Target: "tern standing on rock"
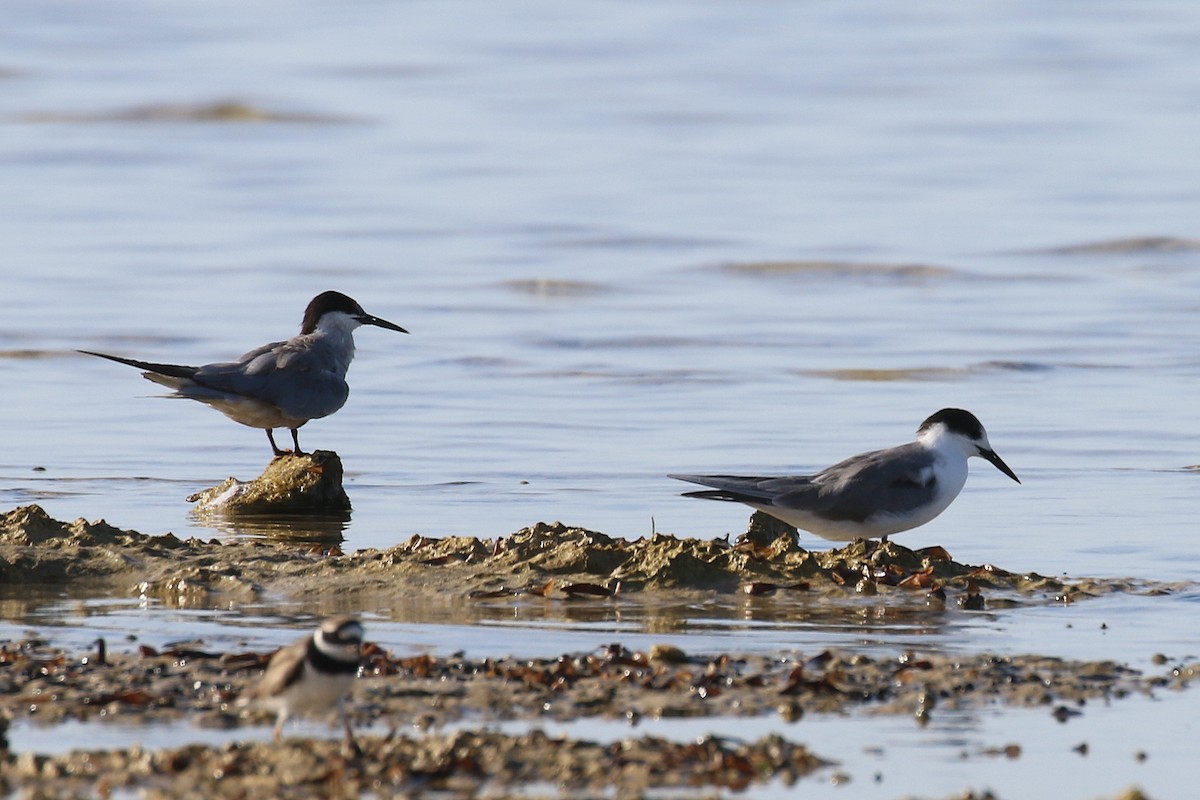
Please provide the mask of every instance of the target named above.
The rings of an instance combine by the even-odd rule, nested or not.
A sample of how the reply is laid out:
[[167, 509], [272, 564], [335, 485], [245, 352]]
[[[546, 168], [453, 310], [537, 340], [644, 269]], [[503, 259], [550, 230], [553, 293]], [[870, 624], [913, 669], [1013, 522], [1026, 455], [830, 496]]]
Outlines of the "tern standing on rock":
[[971, 412], [947, 407], [921, 422], [915, 442], [853, 456], [813, 475], [778, 477], [747, 477], [716, 475], [673, 475], [669, 477], [714, 488], [690, 493], [683, 496], [743, 503], [827, 540], [840, 541], [887, 536], [923, 525], [945, 511], [966, 484], [969, 457], [982, 457], [1019, 484], [1020, 480], [991, 447], [984, 427]]
[[352, 332], [362, 325], [372, 325], [407, 334], [406, 329], [365, 312], [355, 300], [334, 290], [318, 294], [306, 307], [300, 334], [287, 340], [266, 344], [241, 356], [237, 361], [195, 366], [152, 363], [91, 351], [78, 351], [142, 369], [145, 378], [175, 390], [175, 396], [203, 402], [245, 426], [265, 429], [275, 456], [288, 454], [275, 444], [273, 428], [290, 429], [296, 456], [302, 454], [298, 441], [298, 429], [310, 420], [325, 417], [341, 409], [350, 391], [345, 376], [355, 352]]

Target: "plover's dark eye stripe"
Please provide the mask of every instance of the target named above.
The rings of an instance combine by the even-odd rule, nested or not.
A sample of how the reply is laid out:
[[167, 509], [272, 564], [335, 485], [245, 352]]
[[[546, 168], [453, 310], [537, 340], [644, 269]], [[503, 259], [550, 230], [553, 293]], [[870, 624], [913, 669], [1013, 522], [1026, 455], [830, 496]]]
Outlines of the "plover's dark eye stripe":
[[363, 628], [358, 622], [347, 622], [337, 628], [330, 638], [335, 643], [357, 642], [362, 640], [363, 635]]

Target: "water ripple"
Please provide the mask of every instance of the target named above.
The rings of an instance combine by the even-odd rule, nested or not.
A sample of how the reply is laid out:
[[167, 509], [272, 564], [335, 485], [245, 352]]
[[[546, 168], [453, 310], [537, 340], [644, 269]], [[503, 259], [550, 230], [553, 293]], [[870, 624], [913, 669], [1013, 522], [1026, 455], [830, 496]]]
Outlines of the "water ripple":
[[738, 274], [771, 276], [820, 277], [889, 278], [907, 280], [921, 280], [961, 276], [966, 274], [957, 269], [930, 264], [914, 263], [881, 263], [828, 260], [803, 260], [799, 261], [765, 261], [732, 263], [724, 265], [725, 270]]

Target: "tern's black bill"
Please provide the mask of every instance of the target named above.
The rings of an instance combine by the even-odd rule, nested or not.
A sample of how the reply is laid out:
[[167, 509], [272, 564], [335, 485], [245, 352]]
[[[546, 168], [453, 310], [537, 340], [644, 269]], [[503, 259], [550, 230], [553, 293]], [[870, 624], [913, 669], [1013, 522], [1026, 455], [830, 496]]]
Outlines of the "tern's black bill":
[[991, 463], [998, 469], [1017, 483], [1022, 483], [1017, 476], [1001, 458], [998, 454], [991, 450], [984, 449], [980, 451], [980, 455]]
[[372, 325], [403, 333], [409, 333], [407, 330], [400, 326], [388, 321], [368, 314], [365, 314], [358, 317], [358, 321], [363, 324]]

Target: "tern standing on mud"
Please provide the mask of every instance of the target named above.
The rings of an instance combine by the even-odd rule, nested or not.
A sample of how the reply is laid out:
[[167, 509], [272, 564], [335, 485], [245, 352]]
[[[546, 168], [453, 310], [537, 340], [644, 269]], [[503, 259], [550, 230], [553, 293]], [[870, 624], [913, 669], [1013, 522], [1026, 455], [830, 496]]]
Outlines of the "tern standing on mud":
[[294, 454], [301, 455], [297, 430], [310, 420], [327, 416], [344, 406], [350, 391], [345, 376], [355, 352], [353, 331], [362, 325], [372, 325], [407, 334], [406, 329], [365, 312], [354, 299], [333, 290], [317, 295], [306, 307], [300, 334], [287, 340], [266, 344], [241, 356], [237, 361], [208, 364], [200, 367], [146, 362], [92, 351], [79, 351], [142, 369], [145, 378], [175, 390], [175, 396], [203, 402], [245, 426], [265, 429], [275, 456], [285, 455], [273, 438], [273, 428], [288, 428], [292, 434]]
[[923, 525], [945, 511], [966, 484], [969, 457], [982, 457], [1019, 484], [1019, 479], [991, 447], [984, 427], [971, 412], [947, 407], [921, 422], [915, 442], [853, 456], [813, 475], [778, 477], [752, 477], [674, 474], [669, 477], [714, 488], [690, 493], [683, 496], [743, 503], [827, 540], [840, 541], [887, 536]]

